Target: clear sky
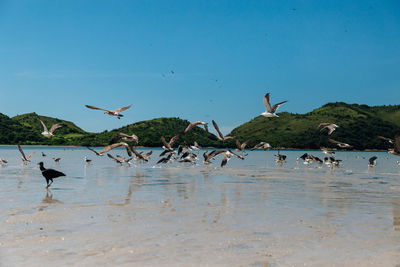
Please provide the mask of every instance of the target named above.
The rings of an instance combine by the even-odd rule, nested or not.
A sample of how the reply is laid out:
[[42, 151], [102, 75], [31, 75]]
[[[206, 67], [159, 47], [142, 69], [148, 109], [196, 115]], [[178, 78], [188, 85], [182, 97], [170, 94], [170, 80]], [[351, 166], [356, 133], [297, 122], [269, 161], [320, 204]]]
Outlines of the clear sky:
[[[8, 1], [0, 0], [0, 112], [10, 116], [31, 112], [73, 121], [85, 130], [95, 132], [112, 129], [134, 122], [160, 117], [178, 117], [190, 120], [217, 121], [225, 133], [237, 126], [257, 116], [265, 110], [262, 99], [266, 92], [271, 92], [271, 103], [290, 100], [278, 110], [305, 113], [326, 103], [338, 101], [371, 105], [400, 104], [400, 1], [322, 1], [318, 0], [288, 1], [144, 1], [96, 1], [54, 0]], [[124, 112], [125, 117], [120, 120], [97, 111], [84, 108], [85, 104], [114, 109], [131, 104], [132, 108]]]

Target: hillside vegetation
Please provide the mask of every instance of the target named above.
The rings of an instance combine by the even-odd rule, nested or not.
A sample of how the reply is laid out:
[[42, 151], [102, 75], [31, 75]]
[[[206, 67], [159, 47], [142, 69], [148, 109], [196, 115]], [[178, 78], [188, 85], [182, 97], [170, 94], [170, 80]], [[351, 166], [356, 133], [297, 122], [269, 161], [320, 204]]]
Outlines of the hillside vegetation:
[[[259, 116], [233, 130], [229, 135], [238, 137], [240, 141], [250, 140], [247, 147], [250, 147], [262, 141], [268, 142], [274, 147], [299, 148], [306, 148], [317, 149], [321, 147], [336, 147], [326, 139], [330, 138], [353, 145], [355, 149], [386, 149], [391, 146], [386, 142], [375, 137], [379, 135], [392, 137], [400, 131], [400, 106], [380, 106], [370, 107], [366, 105], [349, 104], [338, 102], [327, 104], [306, 114], [279, 113], [280, 118], [267, 118]], [[190, 122], [179, 118], [160, 118], [132, 123], [118, 129], [96, 133], [90, 133], [83, 130], [71, 122], [59, 119], [39, 115], [35, 113], [24, 114], [10, 118], [0, 113], [0, 144], [51, 145], [104, 146], [112, 143], [115, 135], [119, 132], [123, 132], [127, 134], [136, 134], [139, 138], [139, 146], [157, 147], [162, 146], [161, 135], [168, 140], [175, 135], [182, 132]], [[202, 146], [222, 147], [223, 146], [234, 147], [234, 141], [230, 140], [223, 145], [213, 134], [207, 133], [202, 127], [195, 127], [186, 134], [182, 135], [175, 144], [192, 144], [195, 140]], [[316, 129], [320, 122], [327, 122], [334, 123], [340, 126], [331, 136], [327, 136], [327, 129], [316, 133]], [[41, 119], [49, 129], [54, 123], [60, 123], [64, 126], [56, 130], [53, 137], [47, 138], [41, 135], [42, 130]], [[209, 128], [213, 127], [210, 122]]]
[[[377, 135], [392, 137], [400, 130], [400, 106], [390, 106], [370, 107], [365, 105], [349, 104], [338, 102], [327, 104], [320, 108], [305, 114], [280, 113], [278, 118], [267, 118], [260, 116], [234, 129], [230, 134], [241, 139], [250, 139], [249, 146], [253, 145], [261, 141], [267, 141], [274, 147], [309, 148], [317, 149], [322, 146], [329, 147], [336, 147], [327, 141], [329, 137], [333, 139], [353, 145], [355, 149], [385, 149], [389, 147], [388, 143], [376, 138]], [[327, 136], [327, 129], [316, 133], [316, 129], [320, 122], [327, 122], [334, 123], [340, 126], [331, 136]]]

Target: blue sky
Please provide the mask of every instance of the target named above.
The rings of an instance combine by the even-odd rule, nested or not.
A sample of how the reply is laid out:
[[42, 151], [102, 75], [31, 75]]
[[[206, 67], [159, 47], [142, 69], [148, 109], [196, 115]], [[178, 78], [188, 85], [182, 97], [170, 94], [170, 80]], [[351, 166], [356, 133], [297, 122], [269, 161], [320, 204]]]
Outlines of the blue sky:
[[[271, 92], [271, 102], [289, 100], [279, 111], [305, 113], [328, 102], [340, 101], [372, 105], [400, 104], [400, 1], [394, 1], [134, 1], [60, 1], [54, 0], [0, 1], [0, 112], [10, 116], [31, 112], [72, 121], [87, 131], [110, 130], [133, 122], [160, 117], [178, 117], [190, 120], [217, 121], [226, 133], [235, 127], [259, 115], [264, 109], [262, 98], [266, 92]], [[84, 108], [85, 104], [114, 109], [131, 104], [132, 108], [124, 112], [125, 116], [121, 121], [100, 112]]]

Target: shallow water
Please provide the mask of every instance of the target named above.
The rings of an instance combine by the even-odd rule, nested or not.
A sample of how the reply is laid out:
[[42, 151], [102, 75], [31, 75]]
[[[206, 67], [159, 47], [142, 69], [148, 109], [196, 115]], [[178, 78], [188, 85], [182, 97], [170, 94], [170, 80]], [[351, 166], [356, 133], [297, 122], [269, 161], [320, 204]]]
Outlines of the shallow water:
[[[231, 159], [226, 167], [219, 168], [220, 159], [205, 167], [200, 160], [196, 166], [174, 163], [160, 166], [155, 164], [161, 150], [155, 150], [149, 163], [120, 166], [106, 157], [97, 157], [85, 148], [62, 148], [24, 147], [25, 155], [37, 150], [30, 163], [22, 165], [17, 147], [1, 147], [0, 156], [10, 162], [5, 166], [0, 166], [0, 266], [28, 265], [33, 266], [71, 264], [85, 266], [91, 265], [188, 266], [208, 265], [215, 266], [393, 266], [400, 264], [400, 167], [396, 163], [400, 158], [384, 152], [337, 152], [336, 158], [344, 160], [340, 167], [332, 169], [326, 166], [298, 164], [296, 160], [304, 151], [282, 151], [288, 158], [286, 163], [278, 166], [274, 161], [275, 151], [251, 151], [245, 160]], [[46, 167], [63, 171], [67, 176], [55, 180], [48, 192], [45, 187], [45, 183], [37, 164], [43, 160]], [[377, 155], [378, 166], [368, 168], [368, 158]], [[83, 161], [85, 155], [94, 160], [90, 165]], [[51, 157], [62, 157], [60, 163], [54, 163]], [[310, 151], [315, 155], [323, 158], [321, 151]], [[114, 150], [112, 154], [125, 154], [124, 150]], [[41, 150], [48, 155], [44, 159], [40, 154]]]

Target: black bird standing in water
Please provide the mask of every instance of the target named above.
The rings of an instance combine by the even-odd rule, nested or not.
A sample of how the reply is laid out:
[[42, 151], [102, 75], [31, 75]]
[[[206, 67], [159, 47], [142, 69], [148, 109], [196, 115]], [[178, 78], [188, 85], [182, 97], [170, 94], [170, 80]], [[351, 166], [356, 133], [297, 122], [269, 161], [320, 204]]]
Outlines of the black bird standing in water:
[[[53, 183], [53, 179], [62, 176], [66, 176], [65, 174], [56, 170], [52, 169], [48, 169], [44, 168], [43, 163], [44, 162], [40, 162], [39, 165], [40, 165], [40, 169], [42, 173], [42, 174], [45, 178], [47, 183], [47, 188]], [[51, 181], [51, 183], [48, 182]]]

